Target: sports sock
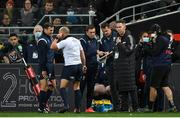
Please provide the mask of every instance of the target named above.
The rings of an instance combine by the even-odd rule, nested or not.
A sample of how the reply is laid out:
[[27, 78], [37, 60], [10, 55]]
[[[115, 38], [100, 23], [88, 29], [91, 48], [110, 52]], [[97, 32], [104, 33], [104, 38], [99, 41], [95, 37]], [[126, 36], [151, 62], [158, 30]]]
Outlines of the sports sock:
[[45, 103], [47, 103], [49, 98], [50, 98], [51, 94], [52, 96], [53, 91], [49, 90], [47, 90], [47, 94], [45, 99]]
[[175, 105], [174, 106], [174, 101], [169, 101], [170, 108], [174, 107]]
[[154, 102], [151, 102], [150, 100], [149, 105], [149, 109], [152, 110], [154, 109]]
[[67, 100], [66, 95], [66, 89], [64, 88], [60, 88], [60, 93], [64, 103], [64, 107], [68, 108]]
[[81, 97], [81, 92], [82, 91], [78, 90], [73, 91], [75, 92], [75, 108], [79, 109], [80, 107], [81, 101], [82, 95]]
[[45, 106], [46, 92], [44, 91], [40, 91], [39, 98], [39, 106], [41, 110], [43, 110]]

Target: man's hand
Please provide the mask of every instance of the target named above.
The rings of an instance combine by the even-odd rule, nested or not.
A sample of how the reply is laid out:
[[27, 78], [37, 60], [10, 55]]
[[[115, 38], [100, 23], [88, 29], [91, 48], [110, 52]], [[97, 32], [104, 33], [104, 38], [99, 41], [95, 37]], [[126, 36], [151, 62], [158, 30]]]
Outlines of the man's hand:
[[62, 39], [63, 38], [63, 34], [62, 33], [58, 33], [60, 34], [56, 34], [58, 35], [56, 36], [58, 39]]
[[121, 43], [121, 38], [119, 37], [117, 37], [116, 42], [116, 44]]
[[98, 56], [102, 56], [106, 54], [106, 52], [101, 51], [97, 51]]
[[42, 71], [42, 73], [41, 73], [43, 77], [43, 78], [47, 78], [48, 77], [47, 72], [48, 71]]
[[84, 74], [86, 73], [87, 69], [86, 65], [83, 65], [82, 70]]
[[59, 39], [58, 38], [54, 38], [54, 39], [50, 47], [50, 49], [57, 51], [59, 50], [57, 46], [57, 44], [59, 41]]
[[109, 55], [111, 53], [109, 52], [105, 52], [105, 55]]
[[4, 62], [10, 64], [10, 62], [8, 58], [9, 57], [4, 56], [3, 58]]

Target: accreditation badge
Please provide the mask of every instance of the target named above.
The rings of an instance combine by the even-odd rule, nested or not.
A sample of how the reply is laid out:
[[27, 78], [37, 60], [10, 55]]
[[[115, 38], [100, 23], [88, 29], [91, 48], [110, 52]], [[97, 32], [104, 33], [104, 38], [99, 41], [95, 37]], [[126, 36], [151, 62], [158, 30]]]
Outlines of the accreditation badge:
[[114, 55], [114, 59], [118, 59], [119, 57], [119, 52], [116, 51]]

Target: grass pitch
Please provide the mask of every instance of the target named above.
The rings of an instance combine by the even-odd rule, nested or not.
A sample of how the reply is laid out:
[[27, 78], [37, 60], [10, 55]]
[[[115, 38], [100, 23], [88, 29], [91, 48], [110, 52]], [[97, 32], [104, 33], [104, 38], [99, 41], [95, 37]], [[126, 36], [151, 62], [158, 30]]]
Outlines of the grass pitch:
[[98, 112], [92, 113], [84, 113], [86, 112], [78, 113], [67, 112], [65, 113], [60, 113], [52, 112], [47, 114], [43, 113], [31, 112], [0, 112], [0, 117], [180, 117], [180, 112], [171, 113], [165, 112], [161, 112], [147, 113], [143, 113], [143, 112], [139, 113], [133, 112], [134, 113], [125, 112], [127, 113], [123, 112], [110, 112], [102, 113]]

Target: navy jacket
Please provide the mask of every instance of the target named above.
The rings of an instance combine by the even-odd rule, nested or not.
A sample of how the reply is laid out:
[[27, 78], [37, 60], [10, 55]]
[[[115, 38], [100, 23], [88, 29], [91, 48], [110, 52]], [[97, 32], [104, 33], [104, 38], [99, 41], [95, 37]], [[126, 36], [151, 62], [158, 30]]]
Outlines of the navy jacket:
[[39, 64], [41, 71], [47, 71], [47, 64], [53, 64], [54, 55], [54, 51], [50, 49], [51, 44], [52, 42], [51, 37], [47, 35], [44, 33], [43, 33], [39, 39], [38, 42], [38, 50], [39, 60]]
[[98, 46], [97, 39], [96, 38], [90, 39], [89, 38], [87, 35], [84, 35], [81, 39], [80, 37], [80, 41], [82, 46], [85, 53], [86, 59], [86, 63], [89, 64], [97, 64], [97, 54]]
[[[100, 42], [99, 47], [99, 49], [100, 51], [109, 52], [113, 51], [116, 43], [117, 33], [114, 31], [113, 30], [110, 36], [111, 37], [103, 37]], [[111, 63], [113, 60], [113, 56], [112, 56], [108, 58], [106, 63], [107, 65]]]

